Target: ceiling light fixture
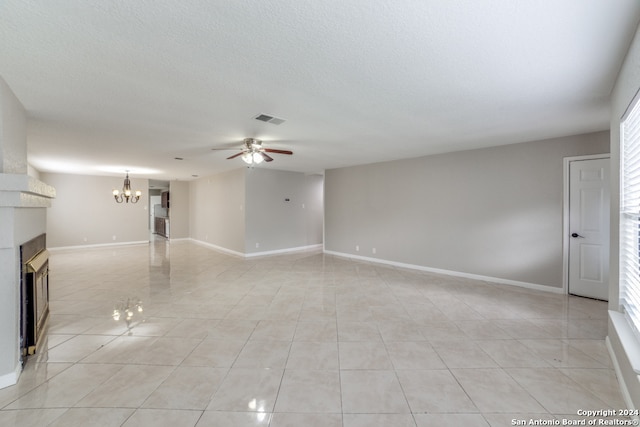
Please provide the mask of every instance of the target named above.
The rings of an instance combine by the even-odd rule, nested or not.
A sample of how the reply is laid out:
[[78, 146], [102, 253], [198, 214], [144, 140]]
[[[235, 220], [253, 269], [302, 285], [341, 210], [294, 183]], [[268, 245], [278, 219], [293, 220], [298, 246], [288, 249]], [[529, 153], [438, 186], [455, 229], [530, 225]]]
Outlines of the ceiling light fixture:
[[263, 155], [258, 151], [250, 151], [245, 153], [241, 156], [244, 162], [250, 165], [255, 164], [260, 164], [264, 159]]
[[117, 203], [121, 203], [124, 201], [133, 203], [137, 203], [141, 195], [141, 191], [135, 191], [135, 196], [131, 195], [134, 193], [131, 189], [130, 179], [128, 175], [128, 171], [127, 169], [122, 192], [116, 189], [114, 189], [112, 193]]

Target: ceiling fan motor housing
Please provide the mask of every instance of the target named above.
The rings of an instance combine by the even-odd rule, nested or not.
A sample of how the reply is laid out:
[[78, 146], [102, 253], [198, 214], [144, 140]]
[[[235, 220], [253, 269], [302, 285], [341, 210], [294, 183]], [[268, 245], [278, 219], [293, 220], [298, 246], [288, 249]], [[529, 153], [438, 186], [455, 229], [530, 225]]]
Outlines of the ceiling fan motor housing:
[[262, 146], [262, 141], [254, 138], [245, 138], [244, 141], [245, 145], [248, 150], [254, 151], [258, 150], [263, 147]]

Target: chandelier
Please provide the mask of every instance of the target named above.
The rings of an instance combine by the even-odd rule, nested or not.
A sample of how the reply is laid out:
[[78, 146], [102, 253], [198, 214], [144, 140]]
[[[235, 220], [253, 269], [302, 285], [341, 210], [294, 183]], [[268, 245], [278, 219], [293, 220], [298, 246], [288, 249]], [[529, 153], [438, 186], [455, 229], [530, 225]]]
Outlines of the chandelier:
[[141, 195], [141, 191], [135, 191], [135, 196], [131, 195], [134, 193], [131, 189], [130, 178], [129, 180], [128, 171], [126, 171], [126, 175], [121, 193], [118, 189], [114, 189], [112, 193], [117, 203], [121, 203], [124, 201], [133, 203], [137, 203]]

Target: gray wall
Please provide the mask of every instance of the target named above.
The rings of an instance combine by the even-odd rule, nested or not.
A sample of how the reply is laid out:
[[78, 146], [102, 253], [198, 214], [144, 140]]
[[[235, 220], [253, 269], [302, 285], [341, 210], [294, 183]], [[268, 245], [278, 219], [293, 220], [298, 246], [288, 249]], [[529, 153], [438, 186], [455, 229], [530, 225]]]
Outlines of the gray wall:
[[189, 230], [189, 205], [190, 196], [189, 183], [185, 181], [171, 181], [170, 184], [170, 239], [181, 239], [190, 237]]
[[110, 177], [64, 174], [40, 173], [41, 180], [56, 188], [57, 196], [47, 214], [47, 234], [48, 246], [52, 248], [74, 246], [116, 244], [149, 241], [148, 218], [148, 180], [131, 178], [132, 189], [142, 191], [143, 195], [137, 204], [116, 203], [111, 193], [113, 189], [121, 189], [124, 181], [124, 172], [122, 177]]
[[245, 241], [246, 253], [252, 253], [297, 248], [313, 245], [322, 244], [322, 235], [318, 232], [322, 225], [321, 208], [321, 176], [319, 185], [318, 176], [308, 176], [302, 173], [257, 168], [247, 169], [246, 178], [246, 234]]
[[[322, 176], [262, 169], [239, 169], [188, 182], [174, 181], [170, 183], [171, 204], [170, 211], [170, 239], [191, 238], [241, 254], [288, 249], [322, 243]], [[137, 204], [116, 203], [111, 193], [114, 188], [121, 188], [124, 178], [41, 173], [41, 180], [57, 188], [57, 198], [53, 201], [47, 217], [48, 244], [51, 248], [92, 245], [117, 244], [148, 241], [148, 180], [131, 178], [132, 188], [143, 190], [143, 196]], [[292, 200], [288, 203], [284, 202], [285, 197]], [[261, 247], [254, 247], [257, 241]]]
[[[612, 92], [611, 113], [611, 181], [612, 185], [611, 192], [611, 216], [610, 273], [610, 283], [609, 306], [611, 310], [619, 311], [619, 229], [620, 159], [620, 121], [624, 113], [636, 94], [640, 89], [640, 33], [637, 32], [628, 53]], [[634, 373], [626, 356], [616, 329], [610, 324], [609, 329], [609, 338], [619, 366], [622, 379], [626, 384], [635, 408], [640, 408], [640, 376]]]
[[203, 178], [190, 182], [189, 209], [191, 238], [206, 243], [238, 253], [244, 253], [245, 241], [245, 212], [245, 169], [238, 169]]
[[305, 175], [305, 191], [307, 203], [306, 204], [307, 213], [306, 218], [306, 234], [309, 242], [313, 242], [319, 244], [323, 243], [324, 235], [324, 175]]
[[591, 134], [416, 158], [326, 171], [325, 178], [325, 249], [329, 251], [399, 263], [546, 286], [562, 287], [563, 157], [609, 152], [609, 132]]

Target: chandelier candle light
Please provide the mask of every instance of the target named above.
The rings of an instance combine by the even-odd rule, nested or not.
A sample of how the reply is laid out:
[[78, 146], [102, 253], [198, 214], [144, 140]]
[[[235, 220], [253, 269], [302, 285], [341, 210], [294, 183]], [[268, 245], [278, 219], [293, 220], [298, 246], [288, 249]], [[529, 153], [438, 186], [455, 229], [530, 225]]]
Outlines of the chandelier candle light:
[[124, 201], [133, 203], [137, 203], [141, 195], [141, 191], [135, 191], [135, 196], [132, 196], [133, 192], [131, 188], [130, 180], [128, 175], [128, 171], [126, 171], [126, 175], [123, 187], [121, 192], [115, 188], [112, 193], [117, 203], [121, 203]]

